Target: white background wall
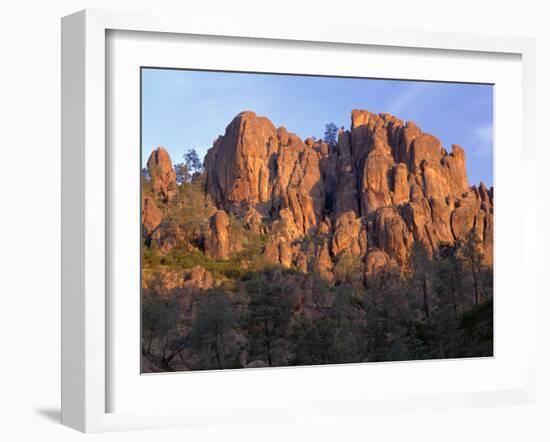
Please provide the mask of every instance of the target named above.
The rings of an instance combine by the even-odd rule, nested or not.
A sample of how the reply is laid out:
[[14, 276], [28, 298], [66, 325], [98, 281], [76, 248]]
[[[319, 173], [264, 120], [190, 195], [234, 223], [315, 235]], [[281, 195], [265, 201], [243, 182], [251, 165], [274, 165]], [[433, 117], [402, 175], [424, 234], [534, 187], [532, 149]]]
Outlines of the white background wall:
[[[182, 15], [196, 14], [222, 16], [229, 20], [290, 21], [310, 26], [329, 26], [333, 23], [380, 27], [535, 36], [538, 40], [538, 81], [539, 163], [537, 188], [539, 205], [539, 275], [545, 275], [544, 251], [549, 249], [544, 226], [550, 200], [546, 182], [549, 157], [545, 122], [550, 120], [548, 80], [550, 76], [550, 16], [543, 1], [525, 0], [520, 2], [468, 0], [450, 2], [419, 0], [362, 1], [234, 0], [211, 0], [202, 2], [123, 0], [60, 0], [54, 1], [10, 0], [0, 6], [0, 332], [0, 439], [7, 441], [50, 439], [64, 441], [83, 440], [85, 436], [59, 425], [60, 291], [60, 17], [86, 7], [131, 10], [163, 10]], [[385, 415], [320, 422], [303, 422], [95, 435], [92, 439], [101, 441], [180, 440], [254, 440], [258, 441], [293, 440], [467, 440], [549, 440], [550, 394], [549, 327], [545, 319], [550, 309], [547, 286], [539, 282], [540, 310], [540, 400], [537, 406], [511, 407]]]

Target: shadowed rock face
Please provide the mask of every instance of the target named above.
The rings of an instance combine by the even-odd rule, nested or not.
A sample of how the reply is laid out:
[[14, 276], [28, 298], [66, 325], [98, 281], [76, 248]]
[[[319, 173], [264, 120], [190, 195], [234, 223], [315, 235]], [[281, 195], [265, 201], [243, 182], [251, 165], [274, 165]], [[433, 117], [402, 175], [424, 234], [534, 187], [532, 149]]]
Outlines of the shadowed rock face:
[[[210, 231], [207, 236], [207, 252], [214, 257], [225, 260], [230, 253], [227, 214], [236, 215], [251, 231], [265, 233], [269, 238], [263, 254], [268, 260], [286, 267], [295, 267], [302, 271], [315, 270], [329, 281], [333, 280], [333, 269], [343, 254], [350, 255], [361, 261], [366, 275], [381, 267], [398, 268], [405, 264], [413, 242], [420, 241], [431, 254], [443, 246], [464, 240], [473, 231], [481, 242], [486, 263], [492, 264], [493, 206], [493, 191], [481, 183], [479, 187], [469, 186], [465, 166], [465, 152], [460, 146], [453, 145], [448, 153], [435, 136], [425, 133], [412, 122], [404, 122], [389, 114], [375, 114], [365, 110], [352, 110], [350, 130], [341, 129], [335, 146], [313, 139], [302, 140], [282, 127], [278, 129], [266, 118], [247, 111], [237, 115], [207, 153], [205, 160], [205, 191], [219, 210], [210, 221]], [[151, 155], [148, 163], [153, 191], [169, 199], [173, 170], [167, 152], [160, 148]], [[150, 209], [144, 218], [149, 231], [157, 222], [156, 211]], [[308, 253], [304, 241], [314, 239]]]

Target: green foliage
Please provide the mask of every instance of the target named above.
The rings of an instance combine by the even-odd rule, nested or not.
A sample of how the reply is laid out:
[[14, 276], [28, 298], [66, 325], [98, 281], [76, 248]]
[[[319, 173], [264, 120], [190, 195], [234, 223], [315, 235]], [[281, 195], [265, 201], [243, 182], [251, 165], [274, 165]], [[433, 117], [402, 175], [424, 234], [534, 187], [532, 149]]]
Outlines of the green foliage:
[[246, 272], [242, 268], [240, 261], [236, 258], [224, 261], [212, 259], [206, 256], [203, 252], [197, 251], [186, 251], [174, 249], [160, 259], [161, 264], [174, 268], [189, 269], [198, 265], [202, 267], [213, 274], [213, 276], [226, 276], [230, 278], [237, 278]]
[[155, 250], [154, 246], [150, 247], [142, 246], [142, 268], [157, 268], [161, 263], [161, 257], [157, 251]]
[[167, 214], [170, 221], [175, 224], [181, 226], [185, 229], [190, 230], [207, 226], [209, 217], [211, 215], [212, 209], [208, 200], [203, 193], [199, 185], [195, 183], [186, 182], [180, 185], [175, 198], [170, 203], [169, 209]]
[[246, 250], [241, 254], [236, 255], [227, 260], [217, 260], [210, 258], [200, 251], [190, 251], [179, 249], [173, 249], [164, 256], [160, 255], [149, 249], [145, 249], [144, 254], [144, 266], [152, 268], [159, 266], [165, 266], [172, 269], [189, 269], [198, 265], [211, 273], [215, 279], [224, 277], [238, 280], [249, 279], [251, 273], [258, 271], [267, 270], [273, 266], [267, 262], [262, 258], [256, 257], [248, 268], [243, 268], [242, 262], [250, 255], [254, 259], [252, 255]]

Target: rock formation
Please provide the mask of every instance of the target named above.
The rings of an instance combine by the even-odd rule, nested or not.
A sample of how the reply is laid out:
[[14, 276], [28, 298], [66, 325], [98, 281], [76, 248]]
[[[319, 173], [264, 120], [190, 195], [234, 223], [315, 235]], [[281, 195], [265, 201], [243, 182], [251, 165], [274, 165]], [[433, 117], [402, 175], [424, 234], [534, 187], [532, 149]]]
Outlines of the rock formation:
[[162, 212], [157, 206], [154, 200], [151, 196], [143, 194], [142, 197], [142, 202], [141, 211], [143, 231], [143, 236], [147, 238], [151, 236], [155, 231], [160, 224], [162, 219]]
[[183, 273], [183, 282], [181, 285], [182, 287], [187, 288], [208, 289], [213, 287], [213, 276], [202, 267], [198, 265]]
[[[367, 277], [383, 268], [403, 268], [414, 241], [421, 242], [430, 254], [437, 253], [441, 246], [460, 245], [472, 231], [480, 241], [485, 262], [492, 265], [493, 205], [493, 189], [487, 189], [485, 185], [469, 186], [466, 172], [464, 149], [454, 144], [448, 153], [437, 138], [424, 132], [412, 122], [404, 122], [389, 114], [375, 114], [365, 110], [352, 110], [350, 130], [341, 129], [335, 146], [310, 138], [303, 141], [296, 135], [249, 111], [238, 114], [208, 152], [205, 159], [204, 193], [218, 209], [208, 221], [208, 231], [204, 233], [204, 250], [207, 256], [224, 261], [240, 248], [229, 226], [229, 216], [236, 217], [248, 231], [268, 237], [262, 253], [266, 259], [283, 267], [292, 267], [304, 272], [312, 269], [329, 282], [334, 282], [334, 269], [343, 254], [358, 260]], [[159, 198], [170, 201], [175, 175], [168, 153], [161, 147], [152, 153], [148, 163], [152, 193]], [[150, 197], [144, 197], [142, 218], [145, 234], [151, 234], [160, 224], [159, 210]]]
[[152, 152], [148, 160], [147, 165], [152, 189], [155, 195], [168, 200], [171, 196], [176, 185], [176, 173], [172, 164], [172, 162], [168, 153], [164, 148], [160, 146]]
[[218, 210], [210, 219], [210, 230], [206, 239], [205, 250], [207, 255], [215, 259], [228, 259], [230, 250], [229, 225], [229, 218], [226, 212], [222, 210]]
[[206, 183], [206, 190], [220, 208], [243, 217], [251, 211], [256, 211], [265, 216], [277, 217], [282, 209], [286, 209], [290, 223], [289, 229], [301, 236], [314, 232], [321, 217], [325, 202], [325, 190], [319, 164], [320, 156], [311, 139], [307, 144], [294, 134], [288, 132], [283, 128], [276, 129], [267, 118], [257, 116], [252, 112], [242, 112], [228, 126], [224, 136], [219, 137], [205, 157]]

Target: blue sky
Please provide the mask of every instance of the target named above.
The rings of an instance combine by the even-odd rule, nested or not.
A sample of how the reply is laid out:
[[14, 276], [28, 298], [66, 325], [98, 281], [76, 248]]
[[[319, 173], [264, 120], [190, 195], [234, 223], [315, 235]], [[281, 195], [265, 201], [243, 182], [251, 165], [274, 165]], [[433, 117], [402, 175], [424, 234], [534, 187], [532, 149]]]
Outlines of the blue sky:
[[488, 185], [493, 185], [493, 86], [487, 85], [325, 77], [236, 73], [155, 69], [142, 69], [142, 160], [144, 165], [153, 148], [161, 144], [168, 150], [174, 163], [181, 162], [183, 154], [190, 148], [195, 148], [202, 158], [218, 135], [222, 134], [235, 115], [244, 110], [251, 110], [270, 119], [277, 127], [282, 126], [304, 138], [312, 135], [323, 137], [325, 123], [332, 122], [349, 130], [351, 109], [367, 109], [373, 112], [388, 112], [405, 121], [412, 119], [422, 130], [438, 137], [449, 152], [451, 144], [459, 144], [465, 149], [469, 184], [477, 184], [481, 181]]

